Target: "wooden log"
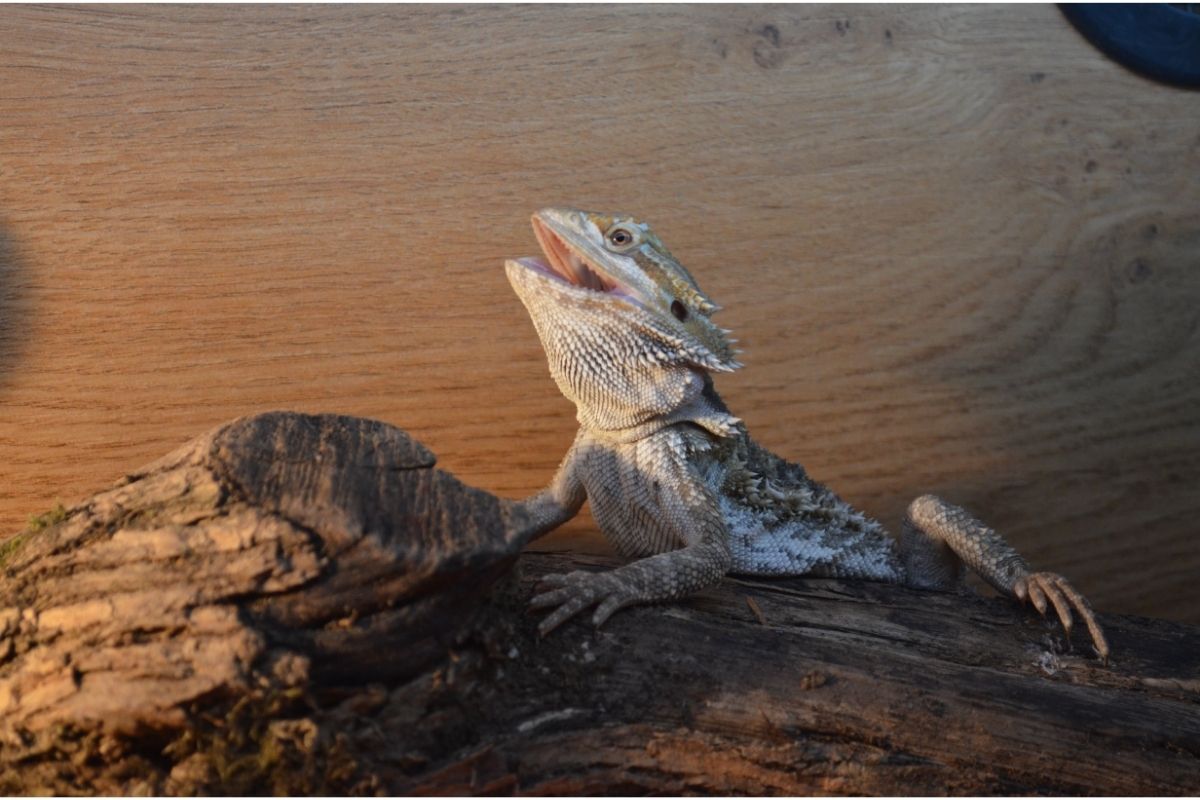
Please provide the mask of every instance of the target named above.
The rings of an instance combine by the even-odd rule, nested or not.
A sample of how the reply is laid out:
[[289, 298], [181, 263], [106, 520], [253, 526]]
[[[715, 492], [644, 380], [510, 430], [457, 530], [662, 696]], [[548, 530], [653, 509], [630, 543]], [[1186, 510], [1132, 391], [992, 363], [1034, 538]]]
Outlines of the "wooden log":
[[4, 546], [0, 584], [0, 790], [15, 793], [838, 793], [1195, 793], [1200, 782], [1200, 629], [1163, 621], [1104, 615], [1115, 656], [1104, 668], [1077, 634], [1077, 652], [1058, 630], [997, 599], [924, 592], [879, 584], [800, 579], [731, 580], [686, 602], [622, 611], [598, 632], [581, 620], [542, 640], [525, 605], [540, 575], [565, 569], [610, 567], [604, 558], [518, 551], [534, 533], [522, 506], [467, 486], [435, 467], [432, 453], [394, 427], [360, 418], [273, 413], [224, 425]]

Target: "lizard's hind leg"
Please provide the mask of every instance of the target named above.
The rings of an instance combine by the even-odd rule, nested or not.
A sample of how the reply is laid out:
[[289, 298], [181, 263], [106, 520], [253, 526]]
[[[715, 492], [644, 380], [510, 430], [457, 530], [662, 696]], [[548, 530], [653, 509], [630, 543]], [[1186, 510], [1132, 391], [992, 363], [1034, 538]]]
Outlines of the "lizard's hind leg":
[[910, 504], [902, 529], [901, 554], [908, 584], [920, 588], [951, 589], [961, 584], [961, 565], [965, 563], [998, 591], [1023, 603], [1030, 601], [1043, 616], [1052, 604], [1068, 636], [1073, 624], [1072, 608], [1085, 623], [1098, 653], [1107, 663], [1110, 648], [1087, 600], [1060, 575], [1048, 572], [1032, 572], [1022, 557], [994, 530], [984, 524], [964, 509], [930, 495], [922, 495]]

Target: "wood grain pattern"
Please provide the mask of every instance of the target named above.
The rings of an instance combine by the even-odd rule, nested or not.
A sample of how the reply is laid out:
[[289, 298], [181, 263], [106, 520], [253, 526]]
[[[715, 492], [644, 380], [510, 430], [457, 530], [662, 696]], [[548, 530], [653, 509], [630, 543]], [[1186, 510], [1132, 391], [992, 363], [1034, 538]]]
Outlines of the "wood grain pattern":
[[[465, 482], [516, 498], [545, 483], [573, 435], [573, 412], [548, 379], [536, 335], [502, 276], [502, 258], [535, 250], [526, 217], [535, 206], [564, 203], [642, 213], [727, 310], [719, 318], [741, 338], [748, 367], [717, 385], [758, 437], [893, 526], [910, 496], [932, 490], [981, 513], [1038, 565], [1065, 572], [1103, 609], [1199, 621], [1200, 492], [1200, 97], [1127, 74], [1081, 40], [1052, 7], [297, 7], [79, 7], [8, 7], [0, 18], [0, 505], [0, 530], [17, 530], [28, 514], [85, 496], [215, 424], [274, 407], [375, 416], [411, 431]], [[586, 517], [548, 542], [604, 549]]]

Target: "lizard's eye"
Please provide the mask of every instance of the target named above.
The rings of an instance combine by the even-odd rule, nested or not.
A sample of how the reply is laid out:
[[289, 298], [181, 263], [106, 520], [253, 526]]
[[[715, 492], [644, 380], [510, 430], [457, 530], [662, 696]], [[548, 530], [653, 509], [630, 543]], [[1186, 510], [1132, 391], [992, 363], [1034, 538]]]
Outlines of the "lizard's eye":
[[678, 300], [674, 300], [670, 307], [672, 314], [680, 321], [685, 321], [688, 316], [688, 309]]
[[622, 227], [615, 227], [608, 232], [607, 237], [609, 244], [616, 248], [624, 249], [629, 247], [636, 241], [633, 233], [627, 229]]

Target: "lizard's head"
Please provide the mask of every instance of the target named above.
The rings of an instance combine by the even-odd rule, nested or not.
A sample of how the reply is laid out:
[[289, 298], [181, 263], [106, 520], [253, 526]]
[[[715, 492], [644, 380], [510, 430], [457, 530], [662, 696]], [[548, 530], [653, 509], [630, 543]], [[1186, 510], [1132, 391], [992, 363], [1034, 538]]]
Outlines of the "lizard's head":
[[533, 214], [532, 224], [545, 258], [522, 258], [505, 262], [508, 279], [529, 312], [545, 348], [553, 375], [565, 395], [579, 406], [618, 403], [640, 422], [674, 411], [694, 397], [706, 380], [702, 373], [731, 371], [739, 367], [728, 333], [709, 319], [720, 308], [707, 296], [646, 223], [627, 215], [598, 213], [566, 208], [547, 208]]

